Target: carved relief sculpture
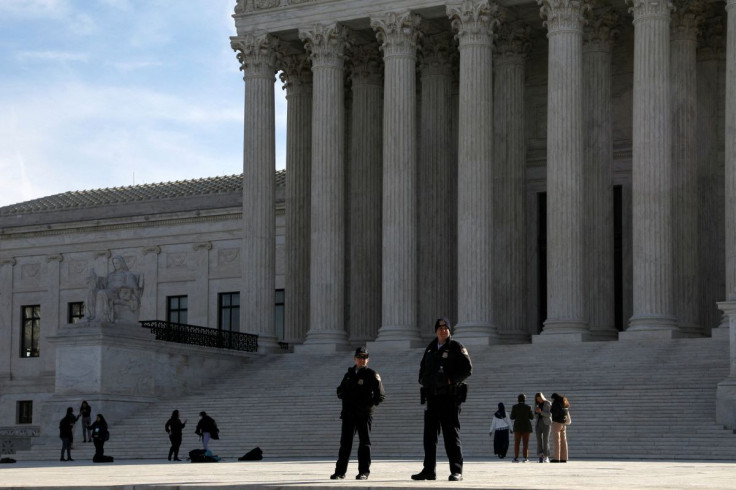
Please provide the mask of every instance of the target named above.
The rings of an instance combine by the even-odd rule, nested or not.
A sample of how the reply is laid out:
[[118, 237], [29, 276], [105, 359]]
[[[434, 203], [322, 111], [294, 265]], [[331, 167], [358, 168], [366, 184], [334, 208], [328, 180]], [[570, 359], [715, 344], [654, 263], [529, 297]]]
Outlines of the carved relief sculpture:
[[116, 255], [112, 259], [114, 270], [105, 277], [98, 277], [92, 269], [87, 277], [88, 291], [87, 300], [85, 304], [85, 318], [88, 323], [92, 321], [114, 323], [122, 321], [133, 322], [137, 321], [141, 295], [143, 288], [143, 279], [141, 275], [136, 275], [129, 270], [123, 256]]

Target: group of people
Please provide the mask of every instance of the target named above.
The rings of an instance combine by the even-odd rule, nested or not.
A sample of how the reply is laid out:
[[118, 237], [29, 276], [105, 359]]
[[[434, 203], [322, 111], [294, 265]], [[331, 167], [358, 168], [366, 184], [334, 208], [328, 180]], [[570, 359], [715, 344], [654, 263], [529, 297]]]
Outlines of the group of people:
[[505, 458], [509, 447], [509, 434], [514, 433], [514, 463], [520, 462], [519, 456], [520, 444], [523, 448], [521, 462], [528, 462], [528, 445], [530, 435], [533, 429], [536, 435], [537, 443], [537, 454], [539, 463], [566, 463], [568, 459], [568, 451], [566, 431], [568, 426], [571, 422], [570, 405], [566, 397], [557, 393], [553, 393], [551, 403], [542, 392], [535, 393], [534, 407], [526, 404], [526, 394], [519, 394], [517, 398], [518, 403], [512, 407], [510, 417], [506, 412], [504, 404], [500, 403], [492, 418], [489, 434], [494, 438], [494, 453], [500, 458]]
[[83, 442], [93, 442], [95, 447], [94, 461], [101, 461], [104, 455], [104, 444], [109, 438], [108, 425], [103, 415], [99, 413], [97, 414], [94, 422], [90, 423], [91, 419], [91, 407], [86, 400], [82, 402], [78, 415], [74, 414], [73, 407], [68, 407], [65, 416], [59, 421], [59, 436], [62, 442], [61, 454], [60, 461], [75, 461], [71, 456], [71, 451], [74, 438], [74, 427], [79, 418], [82, 418], [82, 426]]
[[[450, 468], [449, 481], [462, 481], [463, 457], [459, 418], [461, 404], [465, 401], [466, 389], [464, 382], [472, 373], [472, 365], [467, 349], [460, 343], [451, 338], [451, 324], [447, 318], [439, 318], [434, 325], [436, 337], [426, 348], [419, 366], [420, 402], [425, 405], [423, 443], [425, 453], [422, 471], [410, 476], [414, 480], [436, 480], [436, 452], [439, 434], [441, 429]], [[386, 397], [381, 378], [377, 372], [367, 367], [370, 355], [365, 347], [359, 347], [354, 354], [354, 366], [349, 368], [337, 389], [337, 397], [342, 400], [342, 428], [337, 463], [331, 479], [344, 479], [346, 473], [354, 436], [359, 435], [357, 480], [367, 480], [370, 474], [371, 456], [370, 430], [375, 409]]]
[[[165, 424], [165, 431], [168, 433], [171, 444], [168, 455], [168, 461], [182, 461], [179, 457], [179, 452], [182, 441], [182, 436], [183, 430], [186, 425], [186, 419], [180, 420], [179, 410], [173, 410], [171, 416]], [[195, 429], [195, 434], [200, 436], [204, 451], [208, 450], [209, 441], [212, 439], [216, 440], [219, 439], [219, 430], [214, 419], [203, 411], [199, 413], [200, 419]]]

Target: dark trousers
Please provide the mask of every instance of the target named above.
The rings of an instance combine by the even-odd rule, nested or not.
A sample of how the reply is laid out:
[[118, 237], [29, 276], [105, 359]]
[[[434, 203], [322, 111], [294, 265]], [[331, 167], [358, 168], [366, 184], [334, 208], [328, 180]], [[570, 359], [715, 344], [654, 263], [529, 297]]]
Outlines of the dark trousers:
[[71, 455], [70, 452], [72, 444], [72, 439], [67, 437], [63, 437], [61, 438], [62, 442], [61, 457], [63, 460], [65, 451], [66, 451], [67, 455], [67, 459], [71, 459]]
[[99, 437], [96, 438], [93, 438], [93, 442], [95, 447], [95, 456], [98, 457], [104, 455], [104, 442], [106, 442]]
[[459, 419], [460, 407], [453, 396], [429, 396], [427, 400], [427, 407], [424, 414], [424, 449], [425, 455], [423, 472], [436, 474], [436, 450], [440, 429], [442, 430], [446, 454], [449, 460], [450, 472], [462, 474], [463, 462], [462, 446], [460, 436], [460, 426]]
[[178, 460], [178, 455], [180, 446], [182, 441], [182, 435], [180, 434], [175, 435], [171, 434], [169, 438], [171, 442], [171, 445], [168, 456], [168, 459], [171, 460], [172, 456]]
[[503, 429], [496, 429], [494, 432], [494, 454], [498, 455], [501, 458], [505, 458], [509, 448], [509, 428]]
[[370, 433], [372, 421], [372, 416], [366, 415], [364, 416], [343, 416], [341, 433], [340, 446], [335, 472], [337, 474], [343, 475], [346, 473], [352, 448], [353, 438], [357, 432], [359, 438], [358, 455], [358, 473], [370, 474], [371, 456], [371, 448]]

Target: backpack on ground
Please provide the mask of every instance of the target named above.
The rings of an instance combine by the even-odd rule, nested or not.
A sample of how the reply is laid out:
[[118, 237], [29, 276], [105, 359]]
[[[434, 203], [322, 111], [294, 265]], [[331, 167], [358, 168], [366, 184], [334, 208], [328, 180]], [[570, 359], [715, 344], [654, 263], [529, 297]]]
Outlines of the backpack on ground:
[[263, 459], [263, 453], [260, 447], [256, 447], [243, 455], [242, 457], [238, 458], [238, 461], [255, 461]]
[[219, 456], [215, 455], [208, 450], [206, 451], [203, 449], [196, 449], [189, 452], [189, 458], [192, 463], [202, 463], [217, 462], [221, 459]]
[[114, 461], [114, 459], [112, 456], [102, 455], [95, 455], [93, 458], [93, 462], [96, 463], [110, 463]]

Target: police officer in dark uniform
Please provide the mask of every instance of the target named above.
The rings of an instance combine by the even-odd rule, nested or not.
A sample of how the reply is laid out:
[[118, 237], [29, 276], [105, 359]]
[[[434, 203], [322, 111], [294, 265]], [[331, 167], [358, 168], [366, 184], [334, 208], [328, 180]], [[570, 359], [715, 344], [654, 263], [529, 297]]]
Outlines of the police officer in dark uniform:
[[439, 318], [435, 324], [436, 337], [426, 349], [420, 364], [419, 382], [422, 386], [422, 403], [426, 403], [424, 418], [424, 447], [425, 455], [423, 468], [420, 473], [412, 475], [412, 480], [436, 480], [436, 451], [440, 427], [443, 434], [445, 448], [449, 461], [451, 475], [449, 481], [462, 481], [463, 456], [460, 435], [460, 425], [459, 421], [460, 405], [464, 400], [466, 390], [463, 381], [472, 374], [472, 366], [467, 349], [460, 343], [451, 339], [451, 324], [447, 318]]
[[358, 471], [357, 480], [367, 480], [370, 473], [371, 453], [370, 431], [375, 407], [385, 399], [385, 393], [380, 376], [377, 372], [367, 367], [370, 355], [364, 346], [356, 349], [354, 357], [355, 365], [349, 368], [337, 390], [337, 395], [342, 401], [342, 427], [339, 452], [335, 472], [329, 478], [334, 479], [344, 479], [351, 452], [353, 439], [356, 431], [359, 437], [358, 458]]

